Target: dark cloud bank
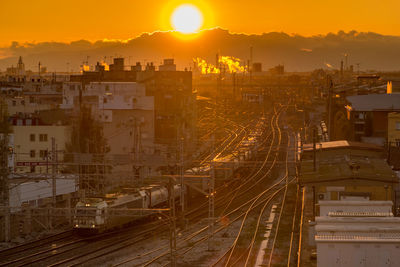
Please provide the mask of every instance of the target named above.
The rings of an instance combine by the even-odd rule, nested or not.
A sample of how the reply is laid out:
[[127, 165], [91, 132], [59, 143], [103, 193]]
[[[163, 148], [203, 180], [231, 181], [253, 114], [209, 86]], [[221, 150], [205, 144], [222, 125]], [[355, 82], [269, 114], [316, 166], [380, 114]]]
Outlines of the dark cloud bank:
[[250, 47], [253, 47], [253, 62], [263, 62], [264, 69], [283, 63], [288, 71], [306, 71], [324, 67], [326, 62], [337, 68], [340, 64], [340, 60], [344, 59], [344, 54], [348, 54], [349, 65], [359, 63], [362, 70], [372, 69], [389, 71], [400, 70], [400, 36], [391, 36], [353, 31], [346, 33], [342, 31], [335, 34], [320, 35], [310, 37], [274, 32], [257, 35], [252, 35], [231, 33], [222, 29], [205, 30], [198, 38], [188, 41], [181, 40], [169, 32], [157, 32], [150, 34], [145, 34], [127, 41], [103, 41], [91, 42], [82, 40], [69, 43], [47, 42], [31, 44], [27, 43], [23, 44], [15, 42], [9, 47], [0, 49], [0, 54], [9, 56], [0, 60], [0, 70], [4, 70], [8, 66], [16, 64], [18, 55], [22, 55], [27, 68], [35, 69], [39, 61], [51, 71], [65, 71], [68, 64], [70, 69], [77, 71], [84, 60], [89, 56], [89, 64], [91, 65], [105, 58], [110, 63], [111, 57], [122, 56], [126, 58], [126, 64], [133, 64], [137, 61], [154, 61], [157, 65], [164, 58], [174, 57], [180, 69], [192, 66], [192, 57], [202, 57], [214, 63], [216, 54], [233, 56], [246, 60], [250, 57]]

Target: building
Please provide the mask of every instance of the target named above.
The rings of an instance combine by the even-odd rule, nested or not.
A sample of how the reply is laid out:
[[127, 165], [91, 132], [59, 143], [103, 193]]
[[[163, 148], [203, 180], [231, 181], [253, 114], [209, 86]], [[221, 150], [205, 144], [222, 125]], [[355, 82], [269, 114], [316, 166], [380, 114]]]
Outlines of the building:
[[155, 143], [163, 145], [163, 151], [159, 151], [167, 154], [167, 157], [173, 157], [177, 152], [177, 142], [180, 137], [184, 138], [185, 151], [190, 154], [194, 150], [196, 137], [196, 128], [195, 123], [196, 119], [196, 97], [193, 91], [192, 84], [192, 72], [188, 71], [173, 71], [169, 70], [161, 71], [154, 71], [150, 70], [137, 73], [137, 82], [145, 85], [146, 89], [146, 95], [150, 96], [154, 96], [154, 115]]
[[[70, 140], [70, 127], [63, 125], [44, 125], [37, 119], [16, 119], [17, 123], [12, 126], [14, 144], [13, 145], [13, 151], [15, 155], [14, 164], [14, 173], [52, 173], [52, 162], [54, 161], [63, 162], [66, 145]], [[52, 139], [55, 138], [55, 144], [56, 156], [51, 154], [52, 148]], [[60, 166], [57, 172], [61, 172], [63, 168]]]
[[[70, 82], [64, 84], [63, 91], [64, 97], [62, 108], [69, 109], [79, 104], [79, 97], [80, 93], [83, 101], [92, 101], [92, 105], [97, 105], [104, 114], [103, 121], [110, 118], [110, 110], [114, 109], [113, 114], [120, 113], [122, 117], [125, 117], [124, 125], [138, 125], [142, 124], [144, 118], [146, 125], [146, 132], [152, 122], [154, 133], [142, 132], [142, 138], [147, 136], [149, 141], [153, 140], [154, 154], [163, 156], [170, 160], [176, 160], [178, 151], [178, 141], [183, 139], [186, 153], [191, 154], [195, 148], [196, 131], [195, 126], [196, 108], [195, 95], [192, 85], [192, 71], [177, 71], [176, 66], [173, 59], [165, 59], [158, 71], [153, 63], [147, 63], [144, 70], [139, 62], [129, 70], [122, 68], [123, 63], [121, 59], [114, 59], [114, 66], [108, 71], [98, 68], [97, 72], [84, 72], [80, 75], [72, 75]], [[136, 99], [136, 104], [127, 105], [123, 108], [111, 107], [108, 101], [122, 103], [126, 101], [125, 96], [117, 96], [111, 92], [107, 92], [104, 87], [98, 92], [90, 91], [90, 87], [97, 83], [104, 84], [111, 82], [134, 83], [145, 88], [145, 96]], [[139, 110], [140, 99], [146, 99], [146, 114], [148, 113], [149, 101], [153, 98], [153, 119], [151, 120], [145, 116], [122, 115], [121, 113], [134, 112], [138, 114], [139, 111], [127, 111], [134, 106]], [[121, 146], [120, 150], [130, 151], [129, 146], [134, 141], [130, 141]], [[146, 146], [145, 142], [141, 142], [141, 146]], [[128, 117], [132, 117], [131, 123]], [[130, 132], [140, 132], [135, 130]], [[96, 97], [93, 93], [98, 94]], [[144, 130], [142, 126], [139, 127]]]
[[314, 208], [314, 217], [319, 210], [315, 210], [315, 206], [319, 201], [332, 200], [394, 200], [394, 187], [398, 183], [398, 179], [395, 174], [385, 160], [385, 153], [382, 147], [376, 145], [356, 142], [344, 141], [330, 141], [316, 144], [315, 151], [312, 144], [305, 144], [303, 147], [303, 153], [301, 159], [299, 184], [308, 188], [312, 193], [312, 200]]
[[391, 112], [400, 112], [400, 94], [369, 94], [367, 95], [359, 95], [349, 96], [346, 98], [349, 104], [349, 107], [351, 111], [350, 125], [352, 125], [352, 140], [367, 142], [383, 145], [388, 139], [388, 117]]
[[[19, 211], [21, 206], [42, 207], [52, 203], [52, 180], [48, 174], [45, 180], [43, 176], [33, 178], [32, 176], [28, 177], [21, 176], [10, 180], [12, 187], [10, 190], [10, 207], [13, 207], [11, 211]], [[64, 197], [65, 199], [68, 194], [73, 194], [78, 191], [77, 188], [77, 177], [73, 175], [56, 175], [56, 189], [57, 203]], [[26, 181], [21, 183], [21, 180], [25, 180]], [[32, 180], [27, 182], [26, 180]]]
[[19, 77], [20, 81], [22, 81], [22, 79], [25, 79], [26, 72], [25, 71], [25, 63], [24, 65], [21, 55], [18, 60], [17, 66], [15, 67], [12, 66], [12, 67], [6, 69], [6, 74], [16, 77], [17, 81]]
[[99, 63], [95, 66], [95, 71], [84, 71], [79, 75], [70, 75], [70, 82], [80, 82], [82, 87], [91, 82], [106, 82], [104, 81], [112, 82], [110, 81], [117, 82], [135, 82], [136, 78], [137, 68], [133, 68], [130, 70], [125, 70], [124, 62], [124, 58], [114, 58], [113, 63], [109, 67], [109, 71], [104, 66]]
[[110, 154], [120, 154], [135, 153], [154, 154], [154, 96], [146, 96], [146, 91], [144, 85], [132, 82], [103, 82], [99, 83], [93, 82], [86, 87], [85, 96], [98, 96], [97, 110], [96, 115], [98, 120], [103, 123], [104, 136], [106, 137]]
[[159, 71], [176, 71], [176, 64], [174, 63], [174, 59], [164, 59], [163, 64], [159, 66]]
[[400, 113], [398, 112], [392, 112], [388, 114], [388, 131], [387, 129], [388, 135], [388, 139], [387, 139], [391, 144], [395, 144], [395, 146], [400, 147]]
[[315, 240], [317, 252], [317, 267], [334, 266], [346, 267], [361, 266], [373, 267], [378, 266], [400, 266], [400, 218], [393, 217], [391, 203], [390, 201], [320, 201], [321, 216], [316, 217], [315, 234]]
[[364, 215], [368, 215], [373, 214], [383, 216], [393, 216], [392, 210], [393, 208], [393, 201], [376, 201], [354, 200], [320, 200], [318, 203], [320, 216], [341, 216], [352, 215], [358, 213], [359, 216]]

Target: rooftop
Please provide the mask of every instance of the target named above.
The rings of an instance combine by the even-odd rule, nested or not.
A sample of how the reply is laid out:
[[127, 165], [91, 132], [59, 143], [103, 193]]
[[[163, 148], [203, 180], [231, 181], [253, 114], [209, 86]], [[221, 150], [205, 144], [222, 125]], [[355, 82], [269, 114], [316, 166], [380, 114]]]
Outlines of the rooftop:
[[393, 93], [395, 94], [376, 94], [360, 95], [348, 96], [347, 99], [351, 104], [354, 111], [391, 111], [400, 110], [400, 94]]
[[365, 183], [371, 183], [373, 184], [377, 182], [388, 183], [397, 183], [397, 179], [394, 173], [384, 159], [344, 155], [337, 155], [335, 158], [319, 159], [317, 165], [316, 172], [313, 168], [313, 160], [302, 160], [301, 167], [300, 184], [328, 182], [338, 182], [346, 180], [365, 180]]
[[[344, 140], [341, 140], [337, 141], [333, 141], [317, 143], [316, 145], [316, 149], [318, 150], [322, 149], [323, 150], [338, 149], [345, 148], [366, 150], [370, 150], [383, 151], [383, 147], [373, 144], [368, 143], [356, 142]], [[313, 150], [313, 144], [304, 144], [303, 147], [303, 151], [305, 152], [309, 152]]]

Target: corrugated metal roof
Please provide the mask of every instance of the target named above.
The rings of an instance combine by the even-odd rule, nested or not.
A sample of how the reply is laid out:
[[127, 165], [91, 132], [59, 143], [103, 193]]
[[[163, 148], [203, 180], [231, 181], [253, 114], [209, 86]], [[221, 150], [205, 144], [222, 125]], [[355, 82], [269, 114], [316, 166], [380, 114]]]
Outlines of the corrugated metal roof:
[[332, 212], [328, 212], [328, 216], [337, 217], [392, 217], [393, 215], [393, 213], [385, 212], [377, 212], [365, 211], [359, 212], [361, 211], [355, 212], [342, 212], [330, 211]]
[[[317, 143], [316, 145], [316, 149], [318, 150], [322, 149], [323, 150], [333, 149], [346, 148], [363, 149], [372, 150], [379, 150], [379, 151], [383, 150], [383, 147], [374, 144], [358, 142], [348, 141], [344, 140], [341, 140], [337, 141], [333, 141]], [[308, 152], [313, 150], [313, 144], [304, 144], [303, 146], [303, 150], [304, 152]]]
[[393, 93], [395, 94], [377, 94], [359, 95], [349, 96], [346, 98], [351, 104], [353, 111], [362, 111], [385, 110], [400, 110], [400, 94]]
[[316, 241], [345, 241], [359, 241], [357, 242], [368, 241], [377, 242], [382, 241], [399, 242], [400, 240], [400, 235], [397, 233], [391, 233], [391, 234], [387, 236], [379, 235], [371, 236], [367, 236], [347, 235], [343, 236], [323, 235], [316, 235], [315, 238]]
[[364, 180], [362, 184], [390, 183], [397, 183], [397, 179], [390, 167], [384, 159], [378, 158], [358, 156], [350, 153], [348, 154], [339, 154], [331, 155], [325, 154], [317, 156], [317, 168], [315, 172], [313, 169], [313, 160], [302, 160], [301, 165], [301, 173], [298, 181], [302, 184], [313, 183], [321, 183], [321, 182], [333, 184], [337, 182], [340, 183], [346, 183], [345, 180]]

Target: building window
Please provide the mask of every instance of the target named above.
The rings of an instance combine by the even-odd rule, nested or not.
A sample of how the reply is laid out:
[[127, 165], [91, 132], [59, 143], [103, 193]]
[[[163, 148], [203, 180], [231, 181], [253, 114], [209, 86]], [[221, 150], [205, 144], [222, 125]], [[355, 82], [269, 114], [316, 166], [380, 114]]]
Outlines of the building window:
[[35, 158], [36, 154], [35, 156], [35, 150], [30, 150], [30, 156], [31, 158]]
[[12, 102], [12, 106], [16, 106], [16, 101], [14, 99]]
[[395, 139], [395, 143], [397, 147], [400, 147], [400, 139]]
[[47, 142], [48, 139], [47, 136], [48, 138], [47, 134], [40, 134], [39, 137], [39, 141], [43, 142]]
[[35, 101], [35, 98], [31, 96], [29, 98], [29, 102], [32, 103], [36, 102]]
[[22, 100], [21, 103], [21, 105], [25, 106], [25, 100]]
[[109, 85], [106, 85], [105, 87], [105, 91], [109, 91]]
[[48, 151], [46, 150], [40, 150], [40, 157], [44, 159], [47, 158], [48, 154]]
[[396, 122], [396, 130], [400, 130], [400, 122]]
[[35, 140], [35, 134], [30, 134], [30, 141], [34, 142]]
[[355, 127], [355, 131], [359, 132], [364, 131], [364, 125], [362, 124], [355, 124], [354, 129]]

